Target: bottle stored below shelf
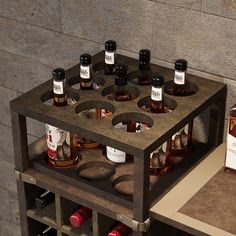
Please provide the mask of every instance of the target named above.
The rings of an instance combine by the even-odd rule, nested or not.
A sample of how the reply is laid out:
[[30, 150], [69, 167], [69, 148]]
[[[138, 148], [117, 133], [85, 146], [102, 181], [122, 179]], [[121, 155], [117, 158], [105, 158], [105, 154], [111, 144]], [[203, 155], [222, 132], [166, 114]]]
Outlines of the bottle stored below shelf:
[[231, 170], [236, 171], [236, 154], [235, 150], [236, 144], [236, 104], [234, 104], [230, 109], [230, 113], [229, 117], [227, 135], [227, 146], [225, 164], [225, 170]]
[[[47, 161], [51, 166], [58, 167], [69, 167], [77, 164], [78, 160], [77, 136], [69, 132], [56, 127], [52, 125], [46, 124], [46, 135], [48, 155]], [[53, 101], [54, 106], [59, 107], [67, 106], [67, 97], [65, 83], [65, 69], [58, 68], [52, 71], [53, 77]]]
[[79, 228], [81, 225], [82, 224], [87, 220], [92, 217], [92, 210], [86, 207], [83, 206], [81, 207], [72, 214], [69, 219], [72, 226], [73, 226], [77, 228]]
[[83, 90], [92, 90], [93, 88], [92, 70], [92, 58], [90, 54], [82, 54], [80, 57], [80, 89]]
[[107, 236], [127, 236], [131, 235], [132, 231], [132, 229], [124, 224], [122, 223], [118, 223], [108, 234]]
[[113, 75], [115, 72], [116, 55], [116, 42], [113, 40], [109, 40], [105, 42], [105, 62], [104, 69], [105, 75]]
[[150, 174], [154, 176], [164, 175], [168, 173], [172, 170], [172, 164], [170, 160], [170, 142], [169, 140], [159, 147], [153, 152], [150, 155]]
[[181, 159], [186, 157], [192, 153], [193, 149], [192, 138], [193, 120], [185, 126], [172, 136], [171, 140], [171, 144], [170, 151], [171, 157], [177, 159], [178, 157], [181, 161]]
[[48, 228], [47, 226], [44, 230], [37, 234], [37, 236], [56, 236], [57, 234], [57, 230], [53, 228], [48, 226]]
[[173, 89], [173, 94], [176, 96], [185, 96], [187, 92], [187, 83], [186, 79], [187, 69], [187, 61], [183, 59], [179, 59], [175, 61], [175, 70], [174, 74]]
[[40, 195], [35, 197], [35, 202], [36, 208], [41, 209], [45, 208], [48, 205], [52, 202], [55, 201], [55, 197], [54, 193], [53, 193], [50, 191], [47, 190], [45, 191], [41, 194]]

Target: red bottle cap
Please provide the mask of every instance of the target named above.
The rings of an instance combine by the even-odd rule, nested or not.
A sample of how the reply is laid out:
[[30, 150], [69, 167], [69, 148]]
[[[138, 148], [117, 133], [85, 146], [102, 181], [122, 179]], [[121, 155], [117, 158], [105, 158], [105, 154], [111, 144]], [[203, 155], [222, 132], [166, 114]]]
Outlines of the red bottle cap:
[[110, 231], [112, 232], [109, 232], [108, 236], [121, 236], [121, 235], [118, 231], [114, 230]]
[[75, 227], [80, 227], [80, 226], [83, 222], [84, 220], [82, 216], [77, 212], [73, 213], [70, 217], [70, 221], [71, 225], [73, 225]]

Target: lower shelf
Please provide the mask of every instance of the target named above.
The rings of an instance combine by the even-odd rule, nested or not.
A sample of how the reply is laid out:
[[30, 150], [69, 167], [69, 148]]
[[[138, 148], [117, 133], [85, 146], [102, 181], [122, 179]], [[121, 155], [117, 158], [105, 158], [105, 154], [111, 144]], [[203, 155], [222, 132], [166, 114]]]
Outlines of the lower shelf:
[[57, 224], [56, 223], [56, 215], [55, 202], [51, 203], [46, 207], [42, 209], [35, 209], [37, 208], [27, 210], [27, 216], [42, 223], [50, 226], [54, 228], [56, 228]]

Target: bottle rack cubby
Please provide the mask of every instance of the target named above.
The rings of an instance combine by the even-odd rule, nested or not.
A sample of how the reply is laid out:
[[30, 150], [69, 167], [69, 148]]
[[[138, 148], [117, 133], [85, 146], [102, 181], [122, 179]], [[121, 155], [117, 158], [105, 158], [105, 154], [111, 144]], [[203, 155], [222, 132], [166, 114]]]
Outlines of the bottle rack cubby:
[[[68, 97], [74, 101], [70, 106], [61, 108], [50, 106], [44, 103], [52, 98], [52, 80], [48, 81], [15, 99], [11, 103], [12, 121], [15, 155], [16, 170], [26, 176], [30, 176], [34, 184], [50, 190], [64, 198], [84, 205], [110, 218], [132, 225], [132, 221], [143, 223], [149, 218], [149, 209], [186, 174], [204, 158], [206, 154], [222, 142], [223, 134], [225, 102], [226, 98], [226, 86], [221, 83], [188, 74], [187, 78], [189, 82], [189, 96], [181, 97], [173, 96], [171, 92], [171, 84], [174, 74], [173, 70], [156, 65], [152, 65], [152, 69], [164, 75], [166, 82], [165, 102], [174, 110], [161, 114], [152, 114], [141, 108], [150, 99], [150, 86], [140, 86], [133, 83], [129, 83], [130, 90], [136, 97], [130, 101], [124, 102], [117, 102], [110, 100], [105, 96], [111, 92], [111, 87], [114, 83], [114, 76], [105, 76], [94, 72], [93, 76], [99, 85], [98, 89], [87, 91], [81, 91], [73, 86], [79, 82], [79, 64], [66, 71]], [[56, 126], [100, 143], [134, 155], [134, 163], [114, 164], [105, 157], [102, 148], [91, 150], [84, 150], [80, 152], [82, 159], [75, 168], [59, 169], [48, 166], [45, 161], [46, 153], [46, 142], [44, 136], [28, 147], [27, 142], [26, 116], [39, 121]], [[164, 176], [150, 176], [149, 169], [149, 158], [151, 153], [179, 130], [200, 114], [210, 108], [209, 127], [207, 134], [209, 140], [205, 143], [194, 141], [194, 152], [182, 162], [176, 165], [172, 172]], [[134, 133], [129, 133], [113, 128], [118, 122], [133, 120], [147, 124], [151, 127], [144, 132]], [[78, 115], [82, 110], [96, 108], [111, 111], [112, 115], [104, 119], [86, 119]], [[117, 54], [117, 60], [128, 65], [128, 72], [137, 71], [137, 60]], [[93, 57], [93, 64], [103, 61], [104, 52], [100, 52]], [[19, 186], [20, 203], [27, 194]], [[20, 204], [22, 221], [26, 210], [24, 204]], [[134, 231], [133, 235], [147, 235], [143, 231]], [[26, 229], [24, 235], [30, 235]], [[18, 185], [22, 184], [20, 176]]]

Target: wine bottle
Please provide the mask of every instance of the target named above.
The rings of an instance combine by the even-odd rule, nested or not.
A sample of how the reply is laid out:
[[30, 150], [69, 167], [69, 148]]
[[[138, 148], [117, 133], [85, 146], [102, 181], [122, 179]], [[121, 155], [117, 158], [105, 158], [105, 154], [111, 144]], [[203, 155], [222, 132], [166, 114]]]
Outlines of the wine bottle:
[[128, 236], [132, 233], [132, 229], [124, 224], [122, 223], [118, 223], [108, 234], [107, 236]]
[[151, 100], [150, 103], [150, 109], [151, 113], [163, 113], [165, 112], [164, 107], [163, 96], [164, 98], [164, 78], [162, 75], [156, 74], [152, 76]]
[[104, 70], [106, 75], [113, 75], [115, 71], [116, 55], [116, 42], [112, 40], [109, 40], [105, 42], [105, 63]]
[[89, 90], [93, 89], [93, 83], [91, 70], [92, 66], [92, 58], [90, 54], [82, 54], [80, 57], [80, 89], [83, 90]]
[[150, 85], [151, 84], [152, 72], [150, 66], [150, 50], [146, 49], [143, 49], [139, 51], [139, 55], [138, 78], [138, 84], [142, 86], [146, 85]]
[[48, 191], [45, 191], [41, 194], [40, 195], [35, 197], [35, 202], [36, 208], [41, 209], [45, 208], [46, 206], [55, 200], [55, 196], [53, 192], [52, 194], [52, 192], [47, 190]]
[[57, 234], [57, 233], [56, 229], [53, 228], [48, 226], [48, 228], [47, 226], [44, 230], [37, 234], [37, 236], [56, 236]]
[[187, 69], [187, 61], [183, 59], [179, 59], [175, 61], [175, 68], [173, 88], [173, 94], [176, 96], [182, 96], [186, 95], [187, 89], [186, 75]]
[[81, 207], [72, 214], [69, 219], [72, 226], [73, 226], [77, 228], [79, 228], [81, 225], [82, 224], [87, 220], [92, 217], [92, 210], [86, 207], [83, 206]]
[[[69, 167], [77, 164], [78, 160], [77, 139], [76, 135], [74, 135], [69, 132], [48, 124], [46, 124], [46, 134], [47, 144], [48, 156], [47, 161], [51, 166], [58, 167]], [[58, 107], [62, 107], [67, 105], [67, 99], [65, 83], [65, 70], [61, 68], [58, 68], [52, 71], [53, 77], [53, 102], [54, 106]]]

